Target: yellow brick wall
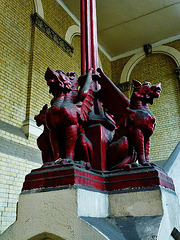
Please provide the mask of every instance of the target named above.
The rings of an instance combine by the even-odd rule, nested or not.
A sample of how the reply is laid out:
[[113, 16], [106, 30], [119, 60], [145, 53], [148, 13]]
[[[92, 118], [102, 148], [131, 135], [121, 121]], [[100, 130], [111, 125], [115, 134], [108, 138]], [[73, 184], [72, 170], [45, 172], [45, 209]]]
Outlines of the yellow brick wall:
[[[76, 72], [78, 76], [78, 78], [81, 74], [81, 37], [79, 36], [75, 36], [74, 38], [73, 36], [72, 42], [71, 44], [74, 49], [74, 52], [71, 59], [70, 60], [70, 64], [69, 62], [70, 66], [69, 64], [68, 69], [67, 71], [70, 71], [71, 70]], [[72, 63], [72, 68], [71, 66]]]
[[179, 39], [172, 42], [165, 44], [166, 45], [170, 47], [172, 47], [179, 51], [180, 51], [180, 40]]
[[0, 174], [1, 178], [0, 185], [0, 218], [0, 232], [5, 230], [8, 226], [14, 222], [16, 218], [16, 207], [18, 199], [19, 194], [21, 191], [24, 180], [25, 175], [27, 174], [33, 169], [40, 167], [40, 164], [35, 163], [27, 160], [28, 159], [24, 159], [16, 158], [16, 157], [1, 153], [0, 160]]
[[29, 60], [30, 41], [31, 33], [31, 20], [30, 16], [32, 13], [32, 6], [31, 1], [22, 0], [18, 1], [10, 1], [2, 0], [0, 6], [0, 37], [1, 41], [0, 48], [0, 118], [4, 121], [12, 124], [16, 126], [21, 127], [22, 122], [25, 118], [26, 107], [27, 87]]
[[120, 77], [124, 67], [128, 61], [129, 61], [132, 56], [128, 56], [128, 57], [116, 60], [117, 61], [113, 61], [111, 62], [112, 76], [111, 80], [116, 84], [118, 85], [120, 82]]
[[[31, 14], [33, 13], [32, 2], [24, 0], [16, 1], [6, 1], [2, 0], [0, 7], [0, 32], [1, 36], [0, 53], [0, 120], [4, 122], [8, 123], [16, 127], [21, 128], [23, 122], [26, 118], [26, 114], [27, 94], [28, 87], [29, 67], [31, 43]], [[12, 134], [8, 132], [0, 131], [0, 136], [30, 146], [37, 148], [36, 143], [36, 139], [34, 136], [30, 136], [28, 140]]]
[[41, 0], [42, 2], [43, 7], [44, 11], [44, 19], [63, 39], [65, 39], [65, 35], [68, 28], [72, 25], [76, 24], [72, 19], [64, 10], [58, 3], [56, 0]]
[[[116, 60], [111, 62], [111, 66], [112, 76], [111, 80], [116, 84], [119, 84], [120, 82], [120, 77], [124, 67], [129, 60], [130, 60], [133, 55], [130, 56]], [[180, 40], [175, 40], [175, 41], [165, 44], [166, 45], [170, 47], [172, 47], [179, 51], [180, 51]]]
[[[33, 55], [32, 80], [31, 100], [30, 103], [30, 117], [33, 118], [35, 114], [37, 114], [44, 104], [49, 104], [51, 99], [52, 99], [52, 95], [49, 94], [49, 90], [46, 83], [44, 76], [48, 66], [54, 70], [61, 69], [66, 72], [71, 71], [76, 71], [77, 74], [80, 75], [80, 64], [79, 57], [79, 53], [76, 48], [72, 58], [68, 55], [62, 50], [59, 47], [56, 43], [51, 40], [43, 33], [37, 28], [35, 28], [35, 39]], [[74, 46], [78, 45], [80, 39], [76, 36], [73, 41]], [[81, 47], [77, 46], [78, 50]]]

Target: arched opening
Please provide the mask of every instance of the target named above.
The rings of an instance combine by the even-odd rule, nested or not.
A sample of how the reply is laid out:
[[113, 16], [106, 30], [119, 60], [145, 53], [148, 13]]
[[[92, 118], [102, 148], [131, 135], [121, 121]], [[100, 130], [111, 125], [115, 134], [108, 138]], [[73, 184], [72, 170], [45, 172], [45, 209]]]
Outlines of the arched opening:
[[[140, 61], [146, 57], [145, 53], [143, 51], [134, 55], [126, 64], [122, 72], [120, 79], [120, 83], [123, 83], [129, 81], [130, 76], [133, 69]], [[152, 49], [152, 53], [154, 54], [159, 53], [167, 55], [172, 58], [175, 62], [178, 68], [180, 65], [180, 52], [177, 50], [171, 47], [167, 46], [160, 46]]]
[[65, 240], [65, 239], [59, 236], [55, 235], [51, 233], [44, 232], [44, 233], [39, 234], [27, 240]]
[[80, 27], [77, 25], [73, 25], [69, 27], [67, 31], [65, 36], [65, 40], [70, 44], [71, 44], [73, 37], [81, 34], [80, 31]]

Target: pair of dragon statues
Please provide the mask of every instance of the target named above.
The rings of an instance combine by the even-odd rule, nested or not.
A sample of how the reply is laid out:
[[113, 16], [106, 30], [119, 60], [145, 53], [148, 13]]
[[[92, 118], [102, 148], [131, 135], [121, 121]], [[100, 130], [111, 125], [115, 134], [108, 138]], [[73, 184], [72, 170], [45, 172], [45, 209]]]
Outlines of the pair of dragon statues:
[[[150, 82], [142, 83], [134, 79], [132, 85], [134, 89], [130, 101], [112, 82], [99, 67], [96, 71], [96, 73], [92, 73], [92, 68], [86, 75], [80, 76], [78, 80], [76, 73], [71, 71], [66, 73], [61, 70], [53, 70], [47, 67], [45, 78], [49, 87], [49, 91], [53, 96], [50, 107], [46, 104], [35, 118], [37, 126], [44, 125], [44, 130], [37, 140], [38, 146], [42, 153], [42, 160], [44, 165], [53, 164], [61, 164], [74, 163], [82, 161], [90, 169], [93, 161], [94, 147], [92, 141], [86, 136], [87, 129], [98, 124], [102, 125], [108, 132], [111, 132], [111, 138], [107, 140], [106, 134], [97, 140], [108, 142], [105, 157], [107, 159], [100, 159], [97, 161], [106, 161], [107, 170], [122, 169], [128, 167], [130, 170], [133, 165], [137, 165], [150, 166], [149, 160], [150, 138], [155, 128], [156, 123], [156, 119], [149, 109], [148, 104], [153, 104], [154, 98], [158, 98], [161, 91], [161, 83], [152, 86]], [[95, 134], [92, 138], [96, 138]]]

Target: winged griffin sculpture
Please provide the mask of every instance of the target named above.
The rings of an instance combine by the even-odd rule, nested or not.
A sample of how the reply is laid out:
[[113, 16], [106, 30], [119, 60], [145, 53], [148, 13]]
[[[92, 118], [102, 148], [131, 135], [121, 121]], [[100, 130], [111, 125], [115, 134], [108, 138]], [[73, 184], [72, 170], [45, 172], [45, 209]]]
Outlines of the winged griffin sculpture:
[[[98, 124], [104, 125], [105, 130], [109, 127], [108, 131], [111, 131], [114, 135], [113, 139], [106, 141], [107, 133], [97, 141], [104, 141], [108, 142], [108, 148], [104, 148], [105, 154], [103, 155], [105, 159], [99, 159], [99, 161], [107, 161], [107, 170], [119, 169], [126, 167], [130, 167], [138, 160], [139, 164], [144, 165], [149, 165], [149, 158], [150, 138], [155, 128], [156, 122], [154, 116], [148, 108], [148, 104], [153, 104], [154, 98], [158, 98], [161, 90], [161, 84], [152, 85], [148, 82], [141, 84], [139, 81], [133, 80], [133, 86], [134, 90], [130, 101], [125, 96], [111, 81], [103, 72], [101, 69], [97, 69], [96, 79], [98, 79], [100, 86], [100, 91], [94, 85], [91, 71], [86, 75], [81, 76], [78, 80], [75, 72], [71, 72], [65, 73], [61, 70], [54, 71], [48, 68], [45, 74], [45, 78], [49, 87], [49, 91], [53, 96], [50, 108], [46, 104], [35, 118], [38, 126], [44, 124], [44, 131], [37, 141], [42, 154], [43, 163], [53, 162], [70, 163], [82, 160], [91, 164], [93, 160], [93, 145], [86, 135], [86, 127], [93, 124]], [[99, 99], [104, 107], [104, 115], [98, 116], [93, 123], [90, 119], [95, 108], [95, 99]], [[93, 138], [97, 138], [94, 134]]]

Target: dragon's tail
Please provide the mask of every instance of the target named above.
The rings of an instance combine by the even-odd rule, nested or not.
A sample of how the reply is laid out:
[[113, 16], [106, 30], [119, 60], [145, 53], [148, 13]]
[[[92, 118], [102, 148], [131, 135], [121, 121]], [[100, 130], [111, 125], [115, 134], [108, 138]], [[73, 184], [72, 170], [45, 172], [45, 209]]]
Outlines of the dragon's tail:
[[133, 151], [133, 147], [129, 146], [128, 142], [128, 138], [125, 136], [123, 136], [117, 141], [113, 143], [109, 146], [108, 154], [109, 160], [108, 169], [112, 170], [115, 169], [119, 169], [124, 167], [128, 164], [133, 163], [136, 159], [136, 154], [134, 150]]

